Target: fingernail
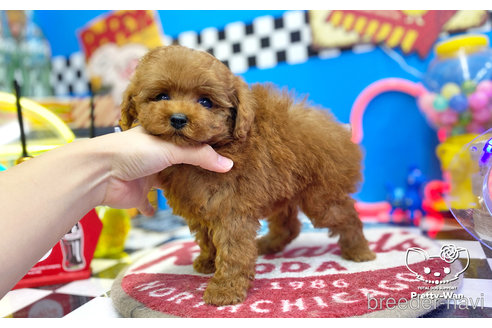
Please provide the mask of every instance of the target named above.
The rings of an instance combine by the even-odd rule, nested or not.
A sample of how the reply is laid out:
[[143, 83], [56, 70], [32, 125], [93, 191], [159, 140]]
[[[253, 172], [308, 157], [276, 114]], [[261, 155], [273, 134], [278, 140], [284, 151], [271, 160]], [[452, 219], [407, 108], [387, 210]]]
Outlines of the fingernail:
[[233, 164], [234, 164], [233, 161], [228, 158], [224, 157], [220, 155], [218, 155], [218, 162], [219, 166], [220, 166], [228, 170], [232, 168]]

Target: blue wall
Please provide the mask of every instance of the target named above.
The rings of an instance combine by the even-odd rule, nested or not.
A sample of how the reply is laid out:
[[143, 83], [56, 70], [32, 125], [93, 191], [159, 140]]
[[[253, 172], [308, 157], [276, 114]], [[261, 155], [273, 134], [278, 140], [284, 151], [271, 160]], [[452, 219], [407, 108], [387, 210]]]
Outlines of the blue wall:
[[[365, 153], [364, 168], [364, 183], [356, 198], [365, 201], [377, 201], [386, 199], [385, 182], [391, 182], [395, 185], [403, 185], [409, 166], [418, 165], [429, 179], [436, 179], [441, 177], [438, 161], [434, 153], [437, 142], [436, 134], [420, 113], [413, 98], [400, 93], [388, 93], [377, 97], [369, 106], [364, 117], [364, 137], [362, 144]], [[328, 59], [312, 58], [303, 64], [291, 65], [284, 63], [270, 69], [251, 69], [242, 75], [247, 82], [272, 82], [280, 86], [286, 86], [301, 96], [308, 95], [313, 103], [330, 109], [341, 122], [348, 122], [352, 104], [360, 92], [371, 83], [383, 78], [392, 77], [402, 77], [416, 82], [420, 79], [406, 71], [394, 60], [379, 48], [364, 53], [356, 54], [350, 50], [343, 51], [340, 56]], [[207, 27], [213, 26], [221, 29], [228, 23], [238, 21], [249, 23], [256, 17], [266, 15], [281, 16], [283, 11], [159, 11], [159, 15], [165, 34], [175, 37], [182, 32], [192, 30], [197, 32]], [[105, 11], [36, 11], [33, 17], [51, 43], [53, 55], [67, 55], [80, 50], [75, 31]], [[409, 65], [423, 73], [433, 56], [421, 60], [417, 55], [406, 56], [397, 51]]]
[[[370, 202], [384, 200], [386, 196], [385, 183], [390, 182], [397, 186], [404, 184], [409, 166], [416, 165], [421, 168], [426, 176], [431, 179], [439, 179], [441, 175], [437, 158], [434, 153], [438, 140], [435, 132], [428, 124], [417, 108], [416, 101], [413, 97], [399, 93], [386, 93], [375, 98], [366, 109], [363, 121], [364, 135], [361, 145], [364, 151], [364, 181], [361, 191], [356, 195], [359, 200]], [[271, 81], [278, 85], [291, 87], [300, 95], [308, 94], [311, 101], [330, 109], [340, 122], [349, 123], [350, 108], [359, 94], [370, 84], [380, 79], [390, 77], [400, 77], [415, 81], [419, 80], [404, 70], [377, 47], [375, 50], [362, 54], [356, 54], [347, 50], [339, 57], [325, 60], [312, 59], [305, 63], [296, 65], [283, 64], [268, 70], [251, 69], [243, 75], [248, 82], [262, 82]], [[419, 69], [424, 72], [426, 64], [420, 61]]]

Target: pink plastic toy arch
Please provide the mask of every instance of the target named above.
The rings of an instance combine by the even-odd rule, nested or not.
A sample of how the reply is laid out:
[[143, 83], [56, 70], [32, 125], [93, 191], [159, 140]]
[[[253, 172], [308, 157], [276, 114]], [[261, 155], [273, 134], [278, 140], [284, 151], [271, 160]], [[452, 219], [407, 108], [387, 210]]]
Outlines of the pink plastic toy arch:
[[352, 132], [352, 141], [355, 143], [361, 143], [363, 136], [363, 114], [369, 103], [377, 96], [385, 92], [396, 91], [408, 94], [416, 98], [423, 94], [426, 90], [424, 86], [420, 83], [416, 83], [405, 79], [397, 78], [387, 78], [375, 82], [365, 88], [355, 101], [350, 114], [350, 121]]

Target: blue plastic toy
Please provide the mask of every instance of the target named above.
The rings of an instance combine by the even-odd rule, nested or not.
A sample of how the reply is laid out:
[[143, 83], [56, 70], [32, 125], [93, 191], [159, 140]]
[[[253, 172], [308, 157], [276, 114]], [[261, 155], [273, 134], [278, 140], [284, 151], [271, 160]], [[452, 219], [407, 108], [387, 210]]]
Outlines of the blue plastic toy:
[[426, 180], [420, 169], [415, 166], [409, 167], [409, 172], [406, 179], [406, 183], [405, 187], [396, 187], [387, 183], [386, 188], [388, 192], [388, 201], [391, 206], [390, 216], [393, 217], [397, 211], [403, 212], [410, 220], [413, 224], [417, 214], [422, 215], [423, 211], [422, 205], [423, 197], [423, 190]]

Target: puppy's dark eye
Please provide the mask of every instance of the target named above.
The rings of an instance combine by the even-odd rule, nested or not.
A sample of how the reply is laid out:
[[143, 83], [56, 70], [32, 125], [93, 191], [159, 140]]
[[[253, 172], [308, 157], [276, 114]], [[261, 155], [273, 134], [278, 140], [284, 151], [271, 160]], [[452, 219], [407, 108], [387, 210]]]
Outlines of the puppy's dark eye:
[[204, 107], [208, 109], [212, 108], [213, 107], [213, 103], [212, 102], [209, 98], [203, 97], [202, 97], [198, 99], [198, 103]]
[[156, 101], [166, 100], [170, 100], [170, 96], [166, 93], [161, 93], [157, 95], [154, 99]]

